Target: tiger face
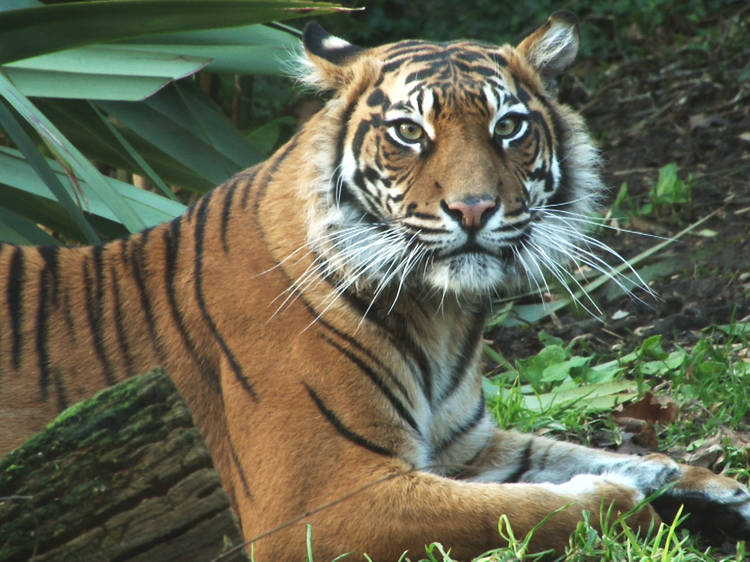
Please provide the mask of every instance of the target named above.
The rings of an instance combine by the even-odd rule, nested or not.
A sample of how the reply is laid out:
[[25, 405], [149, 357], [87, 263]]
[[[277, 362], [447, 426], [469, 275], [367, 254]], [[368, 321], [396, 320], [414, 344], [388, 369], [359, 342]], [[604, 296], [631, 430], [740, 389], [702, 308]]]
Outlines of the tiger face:
[[[336, 157], [321, 166], [321, 220], [312, 230], [312, 239], [331, 270], [352, 285], [382, 290], [388, 286], [421, 286], [458, 295], [493, 295], [523, 279], [538, 285], [546, 272], [560, 276], [561, 265], [572, 257], [587, 257], [577, 224], [590, 212], [600, 188], [597, 155], [579, 116], [553, 99], [547, 88], [553, 77], [549, 60], [540, 64], [541, 53], [508, 46], [497, 47], [474, 42], [434, 43], [422, 41], [406, 41], [362, 51], [337, 38], [325, 36], [318, 43], [306, 36], [308, 55], [316, 66], [313, 80], [335, 91], [326, 111], [341, 123], [331, 152]], [[558, 43], [541, 46], [571, 60], [578, 45], [575, 24], [562, 18], [551, 22], [562, 29], [549, 35]]]

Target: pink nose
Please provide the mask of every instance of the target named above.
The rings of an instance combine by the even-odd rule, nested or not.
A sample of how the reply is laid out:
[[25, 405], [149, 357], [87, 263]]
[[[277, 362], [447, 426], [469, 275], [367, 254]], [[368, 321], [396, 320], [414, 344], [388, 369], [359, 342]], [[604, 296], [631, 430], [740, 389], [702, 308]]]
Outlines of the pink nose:
[[453, 217], [460, 221], [462, 227], [467, 230], [476, 230], [481, 226], [483, 217], [491, 215], [490, 210], [496, 208], [496, 202], [488, 198], [470, 197], [465, 199], [452, 202], [445, 205]]

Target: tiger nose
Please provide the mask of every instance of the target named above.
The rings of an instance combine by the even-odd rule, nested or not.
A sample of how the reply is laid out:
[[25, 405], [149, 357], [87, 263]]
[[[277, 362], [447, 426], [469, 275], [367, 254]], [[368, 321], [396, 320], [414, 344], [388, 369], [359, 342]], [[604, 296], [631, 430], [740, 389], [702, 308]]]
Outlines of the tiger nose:
[[441, 203], [446, 213], [456, 220], [466, 230], [478, 230], [494, 212], [497, 206], [497, 202], [493, 199], [489, 197], [468, 197], [463, 199], [447, 203], [443, 201]]

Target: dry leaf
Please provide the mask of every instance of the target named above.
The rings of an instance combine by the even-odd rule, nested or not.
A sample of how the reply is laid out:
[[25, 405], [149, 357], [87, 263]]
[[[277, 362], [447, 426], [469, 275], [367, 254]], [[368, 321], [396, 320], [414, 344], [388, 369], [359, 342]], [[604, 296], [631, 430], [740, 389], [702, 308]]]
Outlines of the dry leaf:
[[620, 418], [634, 418], [639, 420], [643, 420], [651, 424], [658, 423], [665, 425], [669, 424], [675, 421], [678, 411], [678, 407], [676, 403], [673, 399], [666, 397], [659, 398], [648, 392], [637, 402], [618, 406], [613, 413], [616, 422]]

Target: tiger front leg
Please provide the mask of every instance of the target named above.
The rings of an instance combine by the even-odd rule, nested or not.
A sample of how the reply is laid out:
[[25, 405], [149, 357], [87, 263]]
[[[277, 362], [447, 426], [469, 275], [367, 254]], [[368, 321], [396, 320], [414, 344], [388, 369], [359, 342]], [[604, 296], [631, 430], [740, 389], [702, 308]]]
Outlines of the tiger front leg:
[[[553, 551], [562, 554], [585, 512], [590, 512], [592, 525], [599, 526], [601, 508], [615, 516], [633, 511], [628, 520], [633, 528], [644, 530], [658, 522], [658, 517], [649, 505], [634, 510], [643, 497], [633, 488], [603, 477], [581, 481], [574, 485], [502, 484], [459, 481], [419, 471], [395, 459], [386, 463], [364, 462], [346, 467], [348, 474], [339, 474], [335, 469], [330, 472], [330, 501], [322, 502], [326, 507], [305, 520], [311, 527], [314, 559], [331, 559], [346, 552], [369, 555], [373, 560], [398, 560], [407, 550], [410, 559], [421, 558], [426, 544], [439, 542], [448, 549], [453, 559], [469, 560], [491, 549], [506, 546], [498, 530], [500, 516], [506, 516], [516, 537], [522, 537], [535, 528], [530, 545], [531, 552]], [[256, 544], [256, 553], [270, 554], [269, 559], [289, 559], [295, 542], [289, 535], [277, 534]], [[347, 498], [338, 503], [334, 498]], [[367, 478], [355, 478], [365, 474]]]
[[682, 504], [682, 514], [690, 514], [684, 527], [699, 532], [712, 543], [725, 538], [750, 540], [750, 494], [747, 487], [730, 478], [715, 474], [706, 469], [677, 463], [665, 455], [656, 453], [643, 456], [623, 455], [539, 437], [498, 430], [491, 444], [476, 461], [466, 476], [473, 481], [530, 482], [576, 489], [588, 481], [595, 482], [602, 478], [615, 480], [638, 491], [643, 497], [662, 492], [652, 503], [661, 517], [671, 522]]

